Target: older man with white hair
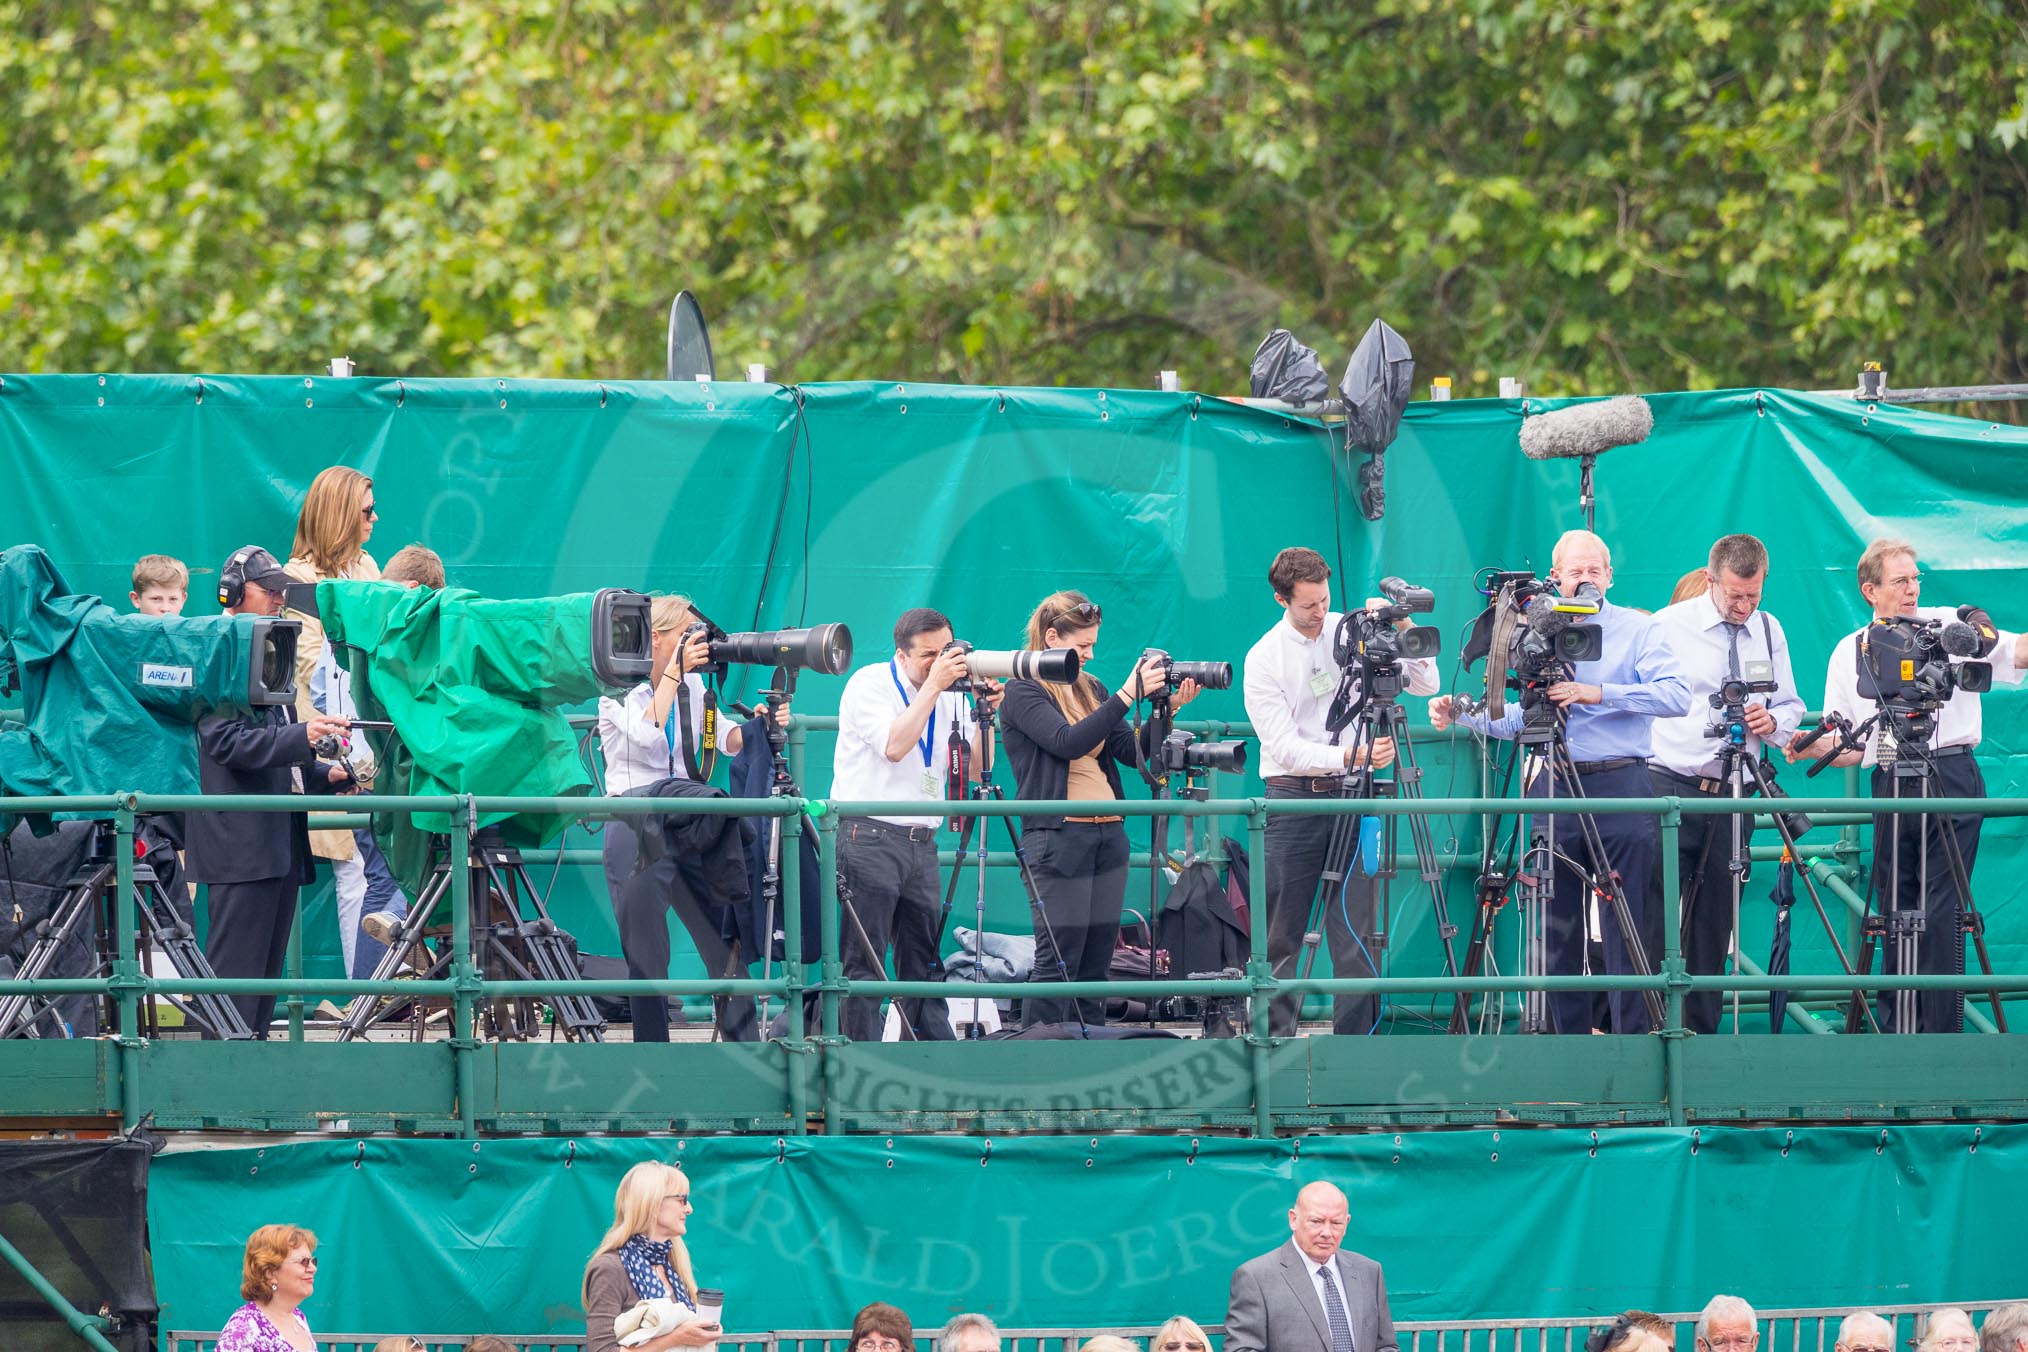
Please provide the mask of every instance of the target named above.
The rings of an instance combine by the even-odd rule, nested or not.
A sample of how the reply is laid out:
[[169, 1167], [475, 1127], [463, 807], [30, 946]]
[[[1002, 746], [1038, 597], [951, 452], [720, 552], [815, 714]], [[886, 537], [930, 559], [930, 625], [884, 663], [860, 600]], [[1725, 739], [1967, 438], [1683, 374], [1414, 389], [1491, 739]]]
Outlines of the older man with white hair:
[[1695, 1337], [1699, 1352], [1755, 1352], [1759, 1339], [1756, 1312], [1750, 1304], [1738, 1296], [1722, 1294], [1713, 1296], [1700, 1313], [1695, 1324]]
[[1840, 1324], [1833, 1352], [1893, 1352], [1893, 1327], [1885, 1318], [1868, 1311], [1858, 1311], [1846, 1316]]
[[2017, 1302], [1997, 1307], [1988, 1314], [1981, 1330], [1980, 1352], [2028, 1352], [2028, 1303]]

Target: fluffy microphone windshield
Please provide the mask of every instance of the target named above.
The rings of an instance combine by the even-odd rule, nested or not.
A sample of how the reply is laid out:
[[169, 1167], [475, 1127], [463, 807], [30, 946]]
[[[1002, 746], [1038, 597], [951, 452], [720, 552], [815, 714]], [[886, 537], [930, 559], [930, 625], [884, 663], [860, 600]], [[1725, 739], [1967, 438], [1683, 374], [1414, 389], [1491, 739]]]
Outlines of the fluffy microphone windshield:
[[1524, 419], [1518, 437], [1525, 456], [1539, 460], [1592, 456], [1611, 448], [1643, 442], [1653, 429], [1653, 416], [1648, 402], [1640, 396], [1624, 396], [1577, 405]]

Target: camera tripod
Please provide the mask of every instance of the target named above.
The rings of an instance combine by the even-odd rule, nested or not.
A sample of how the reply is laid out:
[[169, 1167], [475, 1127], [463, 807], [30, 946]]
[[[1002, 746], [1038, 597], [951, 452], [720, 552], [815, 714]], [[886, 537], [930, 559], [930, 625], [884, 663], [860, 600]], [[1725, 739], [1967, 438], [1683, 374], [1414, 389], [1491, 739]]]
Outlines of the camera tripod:
[[[1372, 801], [1384, 796], [1422, 801], [1422, 772], [1416, 761], [1405, 712], [1397, 697], [1401, 688], [1399, 672], [1369, 674], [1364, 680], [1376, 688], [1364, 694], [1338, 727], [1327, 726], [1334, 738], [1347, 726], [1353, 727], [1352, 751], [1340, 796], [1342, 800]], [[1303, 936], [1297, 975], [1306, 979], [1312, 971], [1323, 937], [1334, 890], [1343, 902], [1348, 876], [1359, 852], [1360, 815], [1348, 813], [1336, 817], [1326, 852], [1321, 886], [1313, 899]], [[1459, 931], [1448, 911], [1438, 859], [1426, 813], [1405, 813], [1420, 877], [1430, 893], [1433, 916], [1445, 958], [1445, 975], [1456, 976], [1459, 971], [1453, 941]], [[1369, 959], [1376, 975], [1391, 932], [1390, 885], [1396, 874], [1394, 862], [1400, 815], [1382, 816], [1379, 844], [1369, 871], [1379, 885], [1377, 919]], [[1380, 781], [1370, 763], [1372, 748], [1382, 738], [1393, 739], [1396, 771], [1390, 780]], [[1460, 1032], [1469, 1012], [1469, 993], [1460, 990], [1455, 997], [1451, 1028]]]
[[[1522, 886], [1524, 972], [1530, 976], [1546, 976], [1549, 914], [1558, 863], [1583, 872], [1593, 897], [1603, 901], [1618, 929], [1634, 974], [1650, 977], [1654, 970], [1635, 924], [1621, 875], [1609, 862], [1594, 816], [1587, 812], [1562, 814], [1575, 820], [1583, 851], [1582, 862], [1555, 849], [1555, 816], [1523, 809], [1519, 813], [1528, 819], [1529, 844], [1513, 876]], [[1533, 753], [1548, 802], [1557, 798], [1559, 782], [1578, 801], [1585, 797], [1576, 764], [1569, 751], [1565, 732], [1566, 714], [1547, 701], [1548, 680], [1525, 682], [1520, 696], [1525, 720], [1517, 739], [1519, 756]], [[1482, 874], [1480, 922], [1475, 923], [1473, 950], [1467, 955], [1467, 975], [1486, 969], [1493, 937], [1488, 900]], [[1546, 992], [1537, 989], [1524, 995], [1521, 1030], [1532, 1033], [1554, 1032]], [[1659, 991], [1641, 992], [1652, 1026], [1661, 1027], [1665, 1011]], [[1488, 825], [1488, 849], [1497, 834], [1497, 819]], [[1586, 907], [1574, 919], [1579, 926], [1588, 926]], [[1558, 672], [1554, 680], [1570, 679], [1567, 673]]]
[[[938, 948], [953, 908], [957, 888], [976, 828], [977, 837], [973, 964], [975, 974], [982, 975], [988, 852], [988, 834], [983, 824], [989, 815], [997, 817], [1006, 831], [1040, 939], [1045, 936], [1056, 959], [1058, 979], [1067, 983], [1071, 978], [1024, 847], [1023, 834], [1009, 814], [969, 814], [953, 822], [958, 834], [955, 859], [937, 927]], [[972, 748], [964, 740], [962, 723], [955, 723], [948, 737], [947, 792], [953, 800], [1004, 803], [1004, 793], [993, 780], [996, 708], [973, 699], [971, 706], [983, 749], [975, 770]], [[1089, 1038], [1089, 1029], [1077, 999], [1068, 1002], [1082, 1037]], [[980, 1024], [975, 1020], [968, 1025], [968, 1037], [980, 1037]], [[914, 1035], [909, 1018], [902, 1015], [903, 1029]]]
[[[574, 981], [580, 979], [574, 941], [554, 923], [518, 852], [491, 826], [473, 835], [467, 861], [475, 912], [472, 927], [473, 959], [481, 973], [507, 980]], [[371, 975], [374, 980], [391, 980], [409, 971], [424, 980], [449, 977], [455, 958], [447, 932], [429, 927], [433, 912], [449, 897], [454, 866], [447, 837], [437, 836], [431, 842], [432, 872]], [[537, 1005], [547, 1005], [554, 1013], [556, 1026], [569, 1041], [604, 1041], [605, 1019], [590, 996], [565, 994], [491, 1001], [481, 1014], [490, 1036], [497, 1040], [526, 1040], [541, 1031]], [[405, 1008], [409, 1010], [412, 1040], [422, 1040], [428, 1022], [422, 1001], [399, 995], [362, 997], [352, 1005], [336, 1036], [337, 1042], [353, 1041]]]
[[[89, 854], [66, 884], [64, 893], [37, 930], [37, 936], [15, 977], [24, 980], [48, 976], [62, 953], [90, 931], [97, 962], [87, 976], [110, 977], [118, 955], [114, 939], [118, 926], [117, 830], [111, 820], [95, 820]], [[145, 972], [150, 949], [160, 949], [180, 977], [210, 979], [217, 977], [194, 938], [194, 932], [145, 858], [136, 860], [132, 872], [133, 902], [140, 922], [137, 955]], [[221, 1040], [251, 1039], [252, 1031], [228, 997], [216, 994], [162, 996], [190, 1022]], [[69, 1036], [57, 1013], [56, 998], [20, 994], [0, 996], [0, 1037], [46, 1037], [45, 1023], [56, 1036]], [[152, 1002], [142, 1008], [142, 1029], [121, 1031], [152, 1038], [160, 1032]], [[117, 1002], [107, 996], [108, 1012], [117, 1013]]]
[[[1850, 969], [1855, 975], [1871, 973], [1875, 949], [1890, 940], [1896, 974], [1917, 972], [1921, 937], [1926, 928], [1929, 908], [1931, 812], [1914, 814], [1921, 828], [1917, 843], [1918, 883], [1914, 899], [1904, 897], [1899, 873], [1904, 846], [1901, 814], [1889, 814], [1891, 819], [1883, 898], [1880, 886], [1869, 886], [1861, 924], [1860, 956]], [[1839, 726], [1840, 741], [1808, 772], [1814, 776], [1841, 752], [1864, 748], [1869, 734], [1884, 724], [1893, 739], [1894, 755], [1890, 773], [1892, 801], [1931, 799], [1937, 753], [1930, 743], [1936, 724], [1936, 706], [1898, 707], [1883, 703], [1873, 716], [1854, 727]], [[1948, 817], [1937, 830], [1950, 879], [1959, 899], [1959, 950], [1955, 968], [1964, 967], [1963, 939], [1970, 936], [1983, 974], [1993, 976], [1993, 967], [1984, 936], [1985, 921], [1974, 900], [1963, 855]], [[1917, 1032], [1919, 991], [1905, 988], [1892, 992], [1895, 1033]], [[1857, 1032], [1862, 1016], [1878, 1030], [1864, 992], [1855, 990], [1847, 1011], [1846, 1032]], [[1987, 992], [1997, 1030], [2008, 1031], [1999, 991]], [[1963, 1025], [1964, 991], [1954, 1001], [1958, 1013], [1952, 1028], [1932, 1031], [1955, 1031]], [[1880, 816], [1876, 816], [1874, 852], [1879, 855]]]

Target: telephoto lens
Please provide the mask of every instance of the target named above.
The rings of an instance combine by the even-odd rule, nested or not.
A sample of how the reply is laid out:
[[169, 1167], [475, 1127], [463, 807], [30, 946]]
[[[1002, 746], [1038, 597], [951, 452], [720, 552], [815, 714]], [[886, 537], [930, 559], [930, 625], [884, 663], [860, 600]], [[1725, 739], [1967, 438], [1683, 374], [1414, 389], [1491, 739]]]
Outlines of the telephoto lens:
[[709, 660], [716, 664], [742, 664], [810, 670], [825, 675], [840, 675], [849, 668], [852, 652], [852, 639], [846, 624], [832, 623], [809, 628], [729, 634], [710, 643]]
[[1080, 669], [1079, 654], [1073, 649], [1059, 648], [1044, 650], [969, 650], [967, 656], [968, 671], [971, 676], [994, 679], [1023, 679], [1059, 684], [1071, 683], [1077, 679]]
[[1185, 681], [1194, 681], [1200, 688], [1212, 690], [1224, 690], [1230, 688], [1232, 680], [1232, 668], [1229, 662], [1196, 662], [1172, 661], [1169, 665], [1171, 686], [1179, 685]]

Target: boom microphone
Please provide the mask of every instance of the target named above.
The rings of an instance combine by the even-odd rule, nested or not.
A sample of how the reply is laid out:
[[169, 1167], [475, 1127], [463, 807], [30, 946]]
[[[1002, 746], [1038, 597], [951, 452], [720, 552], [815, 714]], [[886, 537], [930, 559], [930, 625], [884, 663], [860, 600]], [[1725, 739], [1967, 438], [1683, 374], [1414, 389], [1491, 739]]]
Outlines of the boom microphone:
[[1537, 460], [1590, 457], [1612, 448], [1643, 442], [1653, 430], [1653, 414], [1647, 401], [1639, 396], [1623, 396], [1585, 403], [1526, 418], [1521, 425], [1518, 438], [1525, 456]]

